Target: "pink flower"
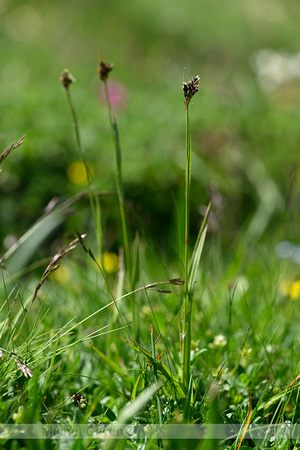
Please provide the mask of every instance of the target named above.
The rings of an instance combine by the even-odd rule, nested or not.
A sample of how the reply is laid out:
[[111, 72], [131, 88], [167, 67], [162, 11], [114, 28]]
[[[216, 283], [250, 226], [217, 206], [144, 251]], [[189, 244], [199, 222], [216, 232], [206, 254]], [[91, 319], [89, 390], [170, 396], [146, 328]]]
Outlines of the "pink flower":
[[[116, 108], [125, 109], [127, 105], [127, 103], [128, 97], [126, 88], [121, 83], [113, 81], [109, 81], [107, 84], [108, 95], [110, 103], [112, 108]], [[104, 88], [102, 88], [100, 93], [100, 97], [103, 102], [106, 103], [105, 94]]]

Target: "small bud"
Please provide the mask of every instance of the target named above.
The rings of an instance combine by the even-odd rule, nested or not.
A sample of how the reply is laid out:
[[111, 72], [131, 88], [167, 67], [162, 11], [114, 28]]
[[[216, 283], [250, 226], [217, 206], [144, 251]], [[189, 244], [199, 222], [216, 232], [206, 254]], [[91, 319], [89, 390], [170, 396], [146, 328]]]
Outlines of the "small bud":
[[183, 91], [185, 99], [185, 104], [187, 108], [190, 102], [190, 101], [194, 95], [198, 92], [199, 88], [200, 77], [197, 74], [197, 76], [193, 78], [194, 79], [188, 81], [188, 83], [183, 82]]
[[76, 81], [74, 77], [70, 73], [66, 68], [60, 78], [60, 80], [65, 89], [68, 90], [69, 86], [71, 83]]

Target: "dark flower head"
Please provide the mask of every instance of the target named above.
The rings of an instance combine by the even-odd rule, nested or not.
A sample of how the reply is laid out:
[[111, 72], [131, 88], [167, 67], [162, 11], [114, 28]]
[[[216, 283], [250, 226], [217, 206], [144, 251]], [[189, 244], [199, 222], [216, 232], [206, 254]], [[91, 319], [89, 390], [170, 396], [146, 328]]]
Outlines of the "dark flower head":
[[60, 80], [65, 88], [66, 89], [68, 89], [69, 85], [73, 82], [75, 82], [75, 79], [70, 73], [66, 68], [60, 78]]
[[199, 88], [200, 77], [198, 75], [191, 80], [190, 80], [186, 83], [185, 81], [183, 84], [183, 91], [185, 99], [185, 103], [186, 107], [189, 105], [190, 101], [194, 95], [198, 92]]
[[100, 62], [99, 65], [99, 75], [101, 80], [105, 82], [108, 77], [109, 72], [113, 69], [113, 64], [108, 64], [104, 63], [101, 56]]
[[87, 406], [88, 406], [88, 398], [86, 398], [82, 395], [80, 393], [76, 393], [71, 396], [71, 400], [74, 402], [77, 402], [80, 407], [83, 408]]

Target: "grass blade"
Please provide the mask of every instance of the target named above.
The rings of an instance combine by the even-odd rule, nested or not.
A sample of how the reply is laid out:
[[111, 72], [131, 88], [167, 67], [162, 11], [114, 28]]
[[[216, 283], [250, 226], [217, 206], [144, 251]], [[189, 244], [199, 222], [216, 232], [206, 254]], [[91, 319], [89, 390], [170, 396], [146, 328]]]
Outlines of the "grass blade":
[[[145, 390], [129, 404], [124, 407], [120, 412], [119, 417], [117, 421], [118, 426], [115, 426], [114, 431], [116, 431], [118, 435], [121, 431], [130, 421], [143, 407], [148, 401], [150, 401], [155, 394], [161, 387], [161, 383], [156, 383]], [[105, 441], [104, 449], [107, 450], [118, 448], [123, 448], [125, 445], [125, 441], [121, 441], [114, 439]]]
[[188, 285], [188, 291], [190, 295], [193, 292], [194, 286], [201, 257], [205, 239], [206, 235], [208, 218], [211, 206], [211, 203], [209, 203], [205, 216], [198, 234], [197, 239], [191, 259], [189, 268]]
[[128, 377], [120, 367], [118, 364], [117, 364], [111, 359], [90, 343], [91, 346], [96, 352], [103, 362], [107, 365], [108, 369], [111, 373], [117, 373], [120, 377], [123, 380], [124, 384], [129, 391], [132, 387], [130, 381]]
[[163, 377], [166, 382], [170, 381], [173, 383], [177, 400], [184, 399], [187, 397], [181, 385], [178, 381], [172, 374], [170, 370], [168, 369], [166, 365], [156, 359], [154, 360], [151, 353], [149, 352], [136, 342], [132, 343], [119, 336], [119, 338], [133, 348], [136, 352], [141, 354], [148, 361], [152, 364], [155, 363], [156, 369], [158, 374]]

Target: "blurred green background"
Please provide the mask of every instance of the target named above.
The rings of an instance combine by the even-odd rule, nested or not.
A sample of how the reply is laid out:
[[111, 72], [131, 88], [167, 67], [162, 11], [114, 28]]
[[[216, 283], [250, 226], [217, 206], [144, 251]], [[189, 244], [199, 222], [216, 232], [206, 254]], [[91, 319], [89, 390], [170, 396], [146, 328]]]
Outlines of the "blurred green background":
[[[299, 242], [299, 175], [300, 109], [300, 63], [299, 2], [295, 0], [244, 0], [240, 2], [233, 0], [164, 0], [140, 1], [102, 0], [24, 1], [0, 0], [0, 141], [1, 151], [26, 133], [26, 142], [3, 163], [0, 178], [0, 245], [2, 254], [11, 241], [5, 237], [20, 236], [43, 214], [43, 210], [54, 197], [65, 199], [85, 189], [74, 172], [74, 164], [80, 160], [64, 91], [58, 78], [66, 67], [77, 80], [71, 87], [71, 93], [77, 113], [84, 146], [99, 189], [104, 192], [114, 192], [114, 152], [102, 89], [97, 72], [100, 49], [106, 62], [114, 62], [114, 68], [109, 80], [114, 111], [118, 122], [123, 154], [123, 172], [129, 219], [133, 229], [143, 227], [159, 242], [168, 246], [174, 235], [175, 202], [180, 206], [184, 191], [185, 145], [185, 111], [181, 87], [185, 68], [185, 79], [200, 74], [201, 87], [191, 106], [191, 121], [193, 138], [192, 231], [196, 233], [205, 204], [212, 198], [213, 204], [210, 231], [219, 234], [223, 249], [231, 248], [242, 233], [247, 244], [269, 236]], [[115, 223], [111, 207], [117, 203], [115, 198], [103, 202], [107, 205], [107, 222]], [[84, 233], [86, 225], [76, 214], [69, 225], [72, 230], [75, 223]], [[107, 247], [114, 246], [118, 234], [107, 232]], [[84, 202], [74, 209], [80, 212], [88, 204]]]

